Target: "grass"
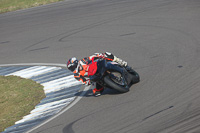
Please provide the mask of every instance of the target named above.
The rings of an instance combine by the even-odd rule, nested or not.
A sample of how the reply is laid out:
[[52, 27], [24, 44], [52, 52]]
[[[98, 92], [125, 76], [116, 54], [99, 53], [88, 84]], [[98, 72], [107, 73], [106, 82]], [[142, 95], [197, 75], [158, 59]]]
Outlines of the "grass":
[[17, 10], [22, 9], [33, 7], [46, 4], [56, 2], [61, 1], [63, 0], [0, 0], [0, 13], [3, 13]]
[[34, 108], [45, 96], [43, 89], [43, 86], [42, 86], [34, 81], [33, 81], [29, 79], [25, 79], [18, 77], [14, 76], [10, 76], [4, 77], [6, 76], [0, 76], [0, 132], [4, 131], [4, 129], [10, 126], [14, 125], [15, 122], [22, 119], [22, 117], [29, 114], [31, 110], [35, 109]]

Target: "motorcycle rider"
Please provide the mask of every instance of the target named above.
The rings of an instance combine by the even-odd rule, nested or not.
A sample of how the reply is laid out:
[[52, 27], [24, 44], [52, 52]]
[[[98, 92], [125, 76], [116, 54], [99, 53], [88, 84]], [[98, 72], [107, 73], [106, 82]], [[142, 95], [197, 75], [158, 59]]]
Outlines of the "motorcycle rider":
[[[67, 68], [74, 73], [74, 78], [78, 80], [78, 81], [82, 81], [83, 84], [87, 85], [91, 85], [91, 84], [88, 73], [88, 66], [92, 61], [97, 59], [102, 58], [108, 61], [112, 61], [116, 62], [121, 65], [121, 66], [126, 67], [128, 66], [126, 61], [124, 61], [121, 59], [115, 56], [111, 53], [107, 52], [103, 53], [95, 53], [94, 55], [87, 57], [84, 58], [79, 61], [78, 61], [76, 57], [73, 57], [68, 60], [67, 64]], [[96, 83], [96, 87], [93, 90], [94, 97], [95, 96], [100, 96], [104, 89], [100, 84]]]

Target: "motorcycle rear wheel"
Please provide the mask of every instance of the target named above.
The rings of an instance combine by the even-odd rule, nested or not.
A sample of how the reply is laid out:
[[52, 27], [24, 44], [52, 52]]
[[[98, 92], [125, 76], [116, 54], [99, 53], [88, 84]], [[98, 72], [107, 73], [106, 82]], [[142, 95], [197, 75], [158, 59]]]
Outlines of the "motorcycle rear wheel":
[[104, 81], [107, 85], [113, 89], [114, 89], [122, 93], [128, 92], [130, 87], [128, 86], [122, 86], [117, 83], [114, 82], [114, 80], [110, 79], [109, 75], [108, 75], [104, 77]]

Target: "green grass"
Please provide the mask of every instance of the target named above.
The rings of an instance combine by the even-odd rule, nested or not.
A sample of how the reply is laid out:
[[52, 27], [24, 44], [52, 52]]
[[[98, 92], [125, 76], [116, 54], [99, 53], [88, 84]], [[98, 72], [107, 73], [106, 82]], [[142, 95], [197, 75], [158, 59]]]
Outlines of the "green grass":
[[43, 90], [43, 86], [42, 86], [34, 81], [33, 81], [29, 79], [25, 79], [18, 77], [14, 76], [10, 76], [4, 77], [6, 76], [0, 76], [0, 132], [4, 131], [4, 129], [10, 126], [14, 125], [15, 122], [22, 119], [22, 117], [29, 114], [31, 110], [33, 110], [36, 105], [44, 98], [45, 98], [45, 95]]
[[61, 1], [63, 0], [0, 0], [0, 13], [3, 13], [17, 10], [22, 9], [33, 7], [46, 4], [56, 2]]

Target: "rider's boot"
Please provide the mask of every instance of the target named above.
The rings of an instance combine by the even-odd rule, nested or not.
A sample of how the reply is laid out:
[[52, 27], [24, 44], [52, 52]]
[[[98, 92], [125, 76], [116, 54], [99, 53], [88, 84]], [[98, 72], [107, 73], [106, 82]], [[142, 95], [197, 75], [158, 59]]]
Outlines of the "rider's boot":
[[101, 96], [102, 92], [103, 92], [104, 88], [100, 88], [100, 89], [95, 88], [94, 90], [93, 88], [93, 92], [94, 96], [99, 97], [97, 96]]

